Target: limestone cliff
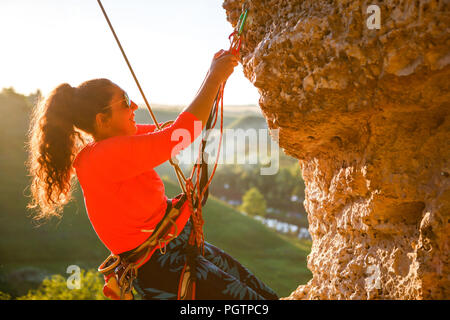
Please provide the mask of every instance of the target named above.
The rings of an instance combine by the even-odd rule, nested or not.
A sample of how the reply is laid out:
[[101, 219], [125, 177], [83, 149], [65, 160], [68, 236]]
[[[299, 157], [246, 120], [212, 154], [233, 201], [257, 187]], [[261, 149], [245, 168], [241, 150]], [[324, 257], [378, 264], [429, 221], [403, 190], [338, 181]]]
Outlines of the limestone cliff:
[[[308, 284], [299, 286], [287, 299], [450, 299], [449, 259], [450, 179], [450, 94], [449, 86], [450, 62], [450, 5], [448, 1], [392, 0], [383, 1], [267, 0], [244, 1], [249, 11], [241, 57], [245, 75], [261, 93], [259, 103], [270, 129], [279, 128], [279, 143], [285, 153], [298, 159], [306, 185], [304, 205], [307, 211], [313, 243], [307, 264], [314, 276]], [[241, 12], [243, 1], [225, 0], [223, 4], [229, 21], [234, 27]], [[381, 20], [379, 29], [369, 29], [368, 20], [373, 18], [366, 8], [374, 4], [378, 6]]]

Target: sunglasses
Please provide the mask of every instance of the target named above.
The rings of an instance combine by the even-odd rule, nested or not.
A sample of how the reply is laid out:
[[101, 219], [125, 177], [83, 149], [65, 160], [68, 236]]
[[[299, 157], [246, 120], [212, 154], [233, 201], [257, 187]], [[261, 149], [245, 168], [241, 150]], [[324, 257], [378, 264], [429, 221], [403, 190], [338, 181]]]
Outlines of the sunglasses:
[[122, 102], [125, 101], [128, 109], [131, 109], [132, 107], [132, 103], [130, 99], [126, 92], [124, 91], [123, 95], [123, 99], [119, 100], [112, 104], [106, 106], [101, 109], [102, 110], [106, 109], [114, 105]]

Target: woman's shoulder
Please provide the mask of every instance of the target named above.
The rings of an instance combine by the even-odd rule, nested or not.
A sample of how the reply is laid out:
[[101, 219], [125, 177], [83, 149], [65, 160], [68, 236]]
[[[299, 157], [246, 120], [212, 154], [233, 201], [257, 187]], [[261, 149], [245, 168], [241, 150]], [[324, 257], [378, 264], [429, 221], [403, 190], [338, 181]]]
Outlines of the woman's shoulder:
[[85, 145], [77, 154], [73, 162], [73, 166], [76, 168], [78, 168], [83, 160], [89, 152], [93, 149], [96, 144], [95, 140]]

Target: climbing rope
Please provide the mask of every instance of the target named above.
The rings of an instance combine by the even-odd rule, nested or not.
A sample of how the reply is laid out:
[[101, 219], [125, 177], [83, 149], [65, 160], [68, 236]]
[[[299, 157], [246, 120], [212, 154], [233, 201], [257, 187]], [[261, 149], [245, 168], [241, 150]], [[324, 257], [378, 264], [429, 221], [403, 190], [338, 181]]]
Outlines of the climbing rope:
[[[203, 229], [204, 221], [202, 215], [202, 202], [214, 175], [217, 167], [223, 135], [223, 96], [226, 80], [220, 87], [214, 103], [214, 107], [210, 116], [214, 116], [214, 122], [212, 127], [215, 127], [217, 120], [218, 111], [216, 107], [220, 103], [221, 120], [220, 129], [220, 135], [217, 156], [214, 165], [213, 172], [201, 190], [200, 181], [200, 172], [198, 164], [194, 166], [190, 177], [186, 181], [187, 196], [189, 200], [188, 202], [190, 206], [195, 203], [192, 201], [194, 197], [197, 205], [196, 208], [190, 207], [193, 224], [193, 231], [190, 236], [189, 241], [189, 245], [197, 245], [201, 250], [203, 256], [204, 254], [204, 238]], [[248, 9], [246, 9], [241, 14], [235, 29], [229, 36], [231, 44], [230, 45], [229, 52], [238, 57], [240, 53], [241, 41], [241, 35], [248, 13]], [[196, 169], [198, 169], [196, 182], [197, 194], [195, 197], [195, 190], [192, 181], [193, 176]], [[203, 159], [204, 153], [204, 148], [205, 144], [202, 144], [199, 151], [199, 155], [198, 159]]]

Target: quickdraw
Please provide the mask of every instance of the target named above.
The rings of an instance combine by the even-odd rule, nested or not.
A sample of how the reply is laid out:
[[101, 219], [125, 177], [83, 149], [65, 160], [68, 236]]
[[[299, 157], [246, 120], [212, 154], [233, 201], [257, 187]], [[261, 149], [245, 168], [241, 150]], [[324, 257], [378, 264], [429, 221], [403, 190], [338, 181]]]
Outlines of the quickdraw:
[[[217, 168], [223, 134], [223, 96], [226, 81], [221, 84], [214, 102], [213, 107], [205, 127], [206, 132], [217, 124], [219, 102], [221, 116], [220, 135], [218, 151], [213, 170], [208, 180], [208, 164], [204, 150], [207, 142], [204, 138], [199, 149], [199, 155], [189, 178], [185, 177], [178, 165], [178, 159], [175, 157], [169, 160], [175, 171], [180, 186], [188, 204], [191, 215], [193, 226], [189, 239], [189, 245], [204, 254], [204, 241], [202, 207], [206, 204], [210, 184]], [[104, 291], [114, 298], [127, 299], [134, 299], [131, 290], [133, 281], [136, 277], [139, 265], [128, 264], [123, 270], [115, 270], [122, 265], [119, 256], [111, 255], [99, 268], [100, 272], [104, 274], [106, 283]], [[187, 261], [183, 269], [180, 279], [178, 295], [178, 299], [195, 299], [195, 289], [196, 285], [195, 272], [190, 272], [196, 268], [194, 258]], [[160, 126], [155, 117], [136, 76], [100, 0], [96, 0], [100, 7], [142, 96], [156, 127], [155, 132], [174, 122], [169, 121]], [[245, 1], [242, 12], [234, 30], [229, 36], [230, 44], [229, 52], [238, 57], [240, 53], [241, 43], [241, 37], [248, 14], [247, 6]], [[161, 253], [165, 254], [165, 246], [171, 239], [155, 239], [152, 234], [153, 241], [157, 240]], [[151, 249], [147, 240], [142, 246], [147, 246], [145, 257], [150, 253]], [[197, 169], [196, 182], [192, 182]], [[163, 250], [160, 243], [164, 243]]]
[[[238, 56], [240, 52], [241, 43], [242, 39], [241, 36], [247, 17], [248, 13], [248, 9], [246, 8], [244, 3], [243, 7], [243, 11], [240, 16], [237, 23], [235, 30], [229, 35], [229, 39], [231, 42], [230, 50], [232, 54]], [[233, 39], [230, 38], [233, 37]]]

